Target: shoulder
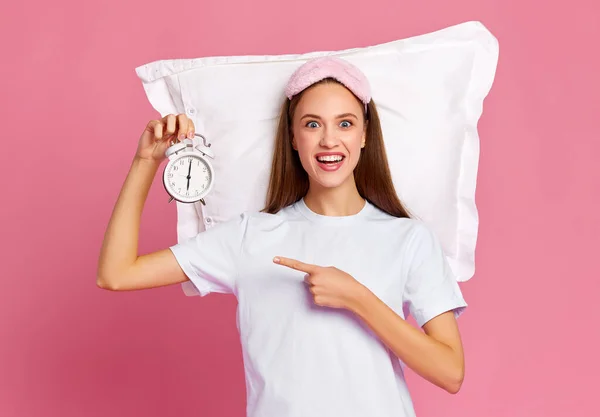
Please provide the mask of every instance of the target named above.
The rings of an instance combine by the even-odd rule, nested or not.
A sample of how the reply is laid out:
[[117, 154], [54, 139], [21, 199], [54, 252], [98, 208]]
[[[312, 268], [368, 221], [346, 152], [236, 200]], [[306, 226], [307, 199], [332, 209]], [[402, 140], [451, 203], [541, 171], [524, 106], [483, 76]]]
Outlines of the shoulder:
[[410, 219], [410, 228], [411, 238], [414, 243], [428, 242], [431, 243], [438, 241], [436, 235], [432, 228], [422, 220], [418, 219]]
[[421, 220], [416, 218], [398, 217], [393, 216], [387, 213], [370, 203], [371, 208], [366, 219], [368, 223], [373, 225], [380, 224], [392, 231], [397, 235], [400, 234], [403, 239], [412, 238], [415, 236], [420, 236], [427, 235], [431, 231], [427, 225]]
[[410, 234], [407, 240], [407, 256], [412, 265], [418, 266], [424, 263], [444, 263], [446, 254], [441, 241], [432, 227], [421, 220], [412, 219], [411, 224]]
[[414, 253], [416, 251], [427, 249], [431, 250], [435, 246], [440, 244], [437, 236], [432, 227], [421, 219], [417, 218], [395, 217], [373, 206], [367, 219], [369, 226], [378, 226], [392, 239], [392, 243], [398, 244], [406, 249], [406, 251]]

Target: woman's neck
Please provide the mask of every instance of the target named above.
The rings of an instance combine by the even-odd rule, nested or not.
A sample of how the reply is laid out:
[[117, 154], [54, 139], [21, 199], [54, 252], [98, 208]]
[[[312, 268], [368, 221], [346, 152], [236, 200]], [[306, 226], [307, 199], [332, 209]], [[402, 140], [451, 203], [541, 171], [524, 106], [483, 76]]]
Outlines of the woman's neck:
[[338, 187], [332, 188], [327, 188], [311, 183], [308, 193], [304, 198], [305, 203], [309, 209], [318, 214], [326, 216], [345, 216], [354, 215], [360, 212], [363, 208], [365, 204], [365, 199], [360, 196], [353, 178], [352, 177], [347, 181]]

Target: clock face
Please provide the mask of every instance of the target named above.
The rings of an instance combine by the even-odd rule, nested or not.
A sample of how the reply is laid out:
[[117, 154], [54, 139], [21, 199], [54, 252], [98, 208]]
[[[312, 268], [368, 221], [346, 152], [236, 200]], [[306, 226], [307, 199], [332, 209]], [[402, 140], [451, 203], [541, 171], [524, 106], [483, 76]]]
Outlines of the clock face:
[[163, 180], [165, 187], [169, 193], [176, 199], [183, 202], [194, 202], [204, 197], [208, 192], [212, 184], [212, 169], [207, 161], [197, 155], [192, 154], [181, 157], [169, 162], [166, 167], [163, 176]]

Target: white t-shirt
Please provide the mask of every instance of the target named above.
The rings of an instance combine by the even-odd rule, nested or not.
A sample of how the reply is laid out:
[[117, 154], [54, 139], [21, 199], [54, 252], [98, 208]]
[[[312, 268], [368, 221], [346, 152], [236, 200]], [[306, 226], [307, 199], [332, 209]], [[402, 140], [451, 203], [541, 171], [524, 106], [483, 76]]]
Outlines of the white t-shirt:
[[357, 316], [347, 310], [316, 306], [304, 281], [305, 273], [272, 263], [276, 255], [322, 266], [334, 266], [348, 273], [367, 287], [403, 318], [410, 312], [420, 326], [441, 313], [452, 310], [457, 317], [467, 307], [458, 285], [447, 263], [438, 240], [420, 220], [391, 217], [368, 202], [358, 214], [340, 217], [324, 216], [313, 212], [301, 200], [275, 214], [247, 213], [205, 231], [171, 248], [182, 268], [202, 295], [214, 292], [235, 294], [238, 300], [237, 323], [241, 339], [246, 379], [248, 417], [414, 417], [414, 409], [405, 381], [400, 361]]

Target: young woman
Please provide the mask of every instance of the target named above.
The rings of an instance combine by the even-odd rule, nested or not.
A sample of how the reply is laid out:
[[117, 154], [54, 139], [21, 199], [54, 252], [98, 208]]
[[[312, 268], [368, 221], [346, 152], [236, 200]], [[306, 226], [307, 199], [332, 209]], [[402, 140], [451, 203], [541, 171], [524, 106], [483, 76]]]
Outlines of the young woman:
[[[436, 237], [423, 223], [410, 217], [397, 197], [389, 173], [380, 124], [367, 79], [357, 68], [342, 60], [330, 57], [311, 60], [294, 72], [286, 89], [286, 98], [279, 121], [266, 208], [261, 213], [245, 213], [183, 242], [150, 254], [138, 255], [137, 249], [140, 218], [148, 190], [170, 141], [194, 136], [194, 123], [183, 114], [149, 122], [140, 139], [138, 149], [109, 223], [99, 261], [97, 286], [112, 290], [131, 290], [157, 287], [191, 280], [203, 295], [213, 292], [234, 293], [238, 300], [238, 322], [244, 358], [247, 389], [247, 416], [252, 417], [397, 417], [414, 416], [413, 406], [404, 378], [401, 362], [434, 384], [451, 393], [459, 392], [464, 376], [463, 351], [456, 318], [467, 306]], [[404, 321], [409, 312], [424, 332]]]

